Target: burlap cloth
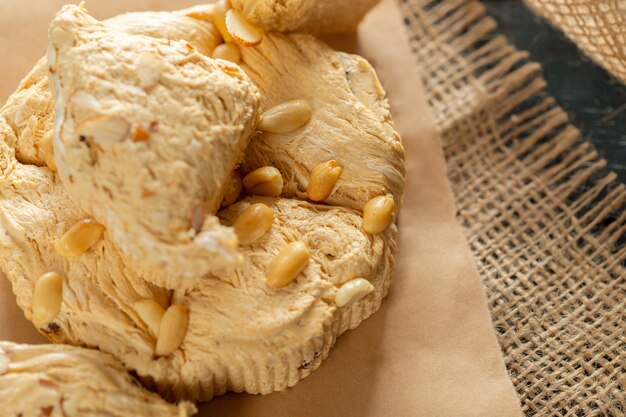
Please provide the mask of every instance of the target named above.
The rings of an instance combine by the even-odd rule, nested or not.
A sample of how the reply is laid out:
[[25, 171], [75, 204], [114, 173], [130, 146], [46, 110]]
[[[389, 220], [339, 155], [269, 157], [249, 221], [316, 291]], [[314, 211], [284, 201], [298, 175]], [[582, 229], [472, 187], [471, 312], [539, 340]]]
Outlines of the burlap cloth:
[[[483, 16], [481, 3], [472, 0], [398, 1], [402, 16], [389, 0], [373, 16], [349, 49], [356, 49], [373, 61], [390, 96], [399, 130], [404, 134], [409, 158], [407, 193], [401, 224], [403, 233], [396, 281], [384, 308], [356, 330], [342, 337], [327, 362], [312, 376], [288, 392], [261, 397], [228, 395], [203, 407], [202, 415], [288, 416], [456, 416], [505, 417], [519, 415], [519, 399], [526, 416], [622, 416], [626, 407], [625, 261], [626, 195], [623, 185], [614, 183], [615, 176], [602, 171], [605, 164], [567, 121], [566, 115], [545, 92], [539, 66], [492, 32], [495, 22]], [[22, 319], [3, 280], [0, 295], [0, 312], [11, 319], [0, 323], [0, 338], [34, 342], [41, 340]], [[130, 6], [134, 9], [183, 7], [193, 1], [177, 2], [176, 7], [163, 1], [110, 1], [87, 4], [102, 17]], [[35, 44], [13, 34], [11, 46], [0, 43], [0, 49], [18, 54]], [[28, 59], [2, 69], [4, 76], [18, 70], [22, 76], [43, 48]], [[4, 0], [14, 3], [17, 15], [25, 4], [40, 5], [36, 0]], [[404, 18], [414, 55], [409, 52], [399, 21]], [[16, 25], [15, 31], [35, 31], [42, 38], [46, 29]], [[447, 161], [449, 183], [445, 180], [439, 135]], [[14, 85], [0, 84], [2, 100]], [[482, 293], [488, 298], [491, 323]], [[520, 399], [515, 398], [509, 375]]]
[[524, 0], [532, 9], [559, 28], [576, 43], [586, 53], [623, 82], [626, 82], [626, 1], [622, 0]]
[[[484, 15], [483, 6], [477, 1], [458, 0], [438, 1], [407, 0], [400, 2], [411, 36], [411, 42], [420, 65], [430, 105], [442, 135], [449, 176], [457, 203], [459, 220], [463, 225], [487, 291], [491, 315], [509, 371], [527, 416], [626, 416], [626, 192], [623, 184], [615, 182], [615, 174], [604, 171], [605, 163], [569, 122], [566, 114], [546, 92], [539, 65], [528, 60], [527, 53], [518, 51], [502, 37], [493, 35], [494, 21]], [[621, 43], [621, 55], [604, 63], [618, 75], [624, 76], [625, 24], [608, 26], [613, 19], [624, 19], [626, 1], [596, 1], [584, 19], [566, 19], [567, 27], [574, 29], [574, 21], [587, 29], [574, 35], [590, 46], [600, 41], [596, 34], [613, 32]], [[531, 1], [544, 10], [582, 15], [590, 1], [541, 1]], [[554, 3], [570, 3], [572, 7], [551, 8]]]

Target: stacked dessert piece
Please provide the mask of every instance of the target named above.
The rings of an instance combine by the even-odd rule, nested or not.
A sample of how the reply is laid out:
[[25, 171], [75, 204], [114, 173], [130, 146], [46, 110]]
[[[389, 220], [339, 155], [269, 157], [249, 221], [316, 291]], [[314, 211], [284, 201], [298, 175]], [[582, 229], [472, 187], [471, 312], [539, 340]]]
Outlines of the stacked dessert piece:
[[[0, 345], [0, 393], [6, 380], [58, 393], [49, 395], [53, 403], [76, 410], [90, 397], [65, 402], [76, 375], [104, 373], [119, 383], [129, 404], [157, 398], [137, 388], [123, 390], [130, 380], [117, 360], [145, 386], [172, 401], [200, 401], [231, 391], [266, 394], [295, 384], [319, 366], [340, 334], [355, 327], [379, 308], [391, 281], [397, 246], [397, 217], [404, 185], [404, 155], [401, 139], [395, 131], [384, 92], [370, 64], [361, 57], [335, 51], [307, 33], [274, 33], [352, 30], [375, 1], [298, 1], [290, 8], [271, 0], [248, 2], [233, 0], [170, 13], [130, 13], [99, 23], [81, 6], [65, 6], [51, 23], [49, 55], [38, 63], [0, 112], [0, 263], [27, 318], [54, 343], [88, 347], [102, 352], [66, 346], [36, 347]], [[31, 402], [0, 395], [0, 402], [16, 403], [15, 415], [28, 415]], [[186, 402], [177, 409], [155, 399], [153, 407], [184, 415], [193, 409]], [[112, 387], [95, 379], [90, 389], [107, 393]], [[92, 405], [106, 411], [106, 402]], [[39, 400], [36, 407], [50, 407]]]

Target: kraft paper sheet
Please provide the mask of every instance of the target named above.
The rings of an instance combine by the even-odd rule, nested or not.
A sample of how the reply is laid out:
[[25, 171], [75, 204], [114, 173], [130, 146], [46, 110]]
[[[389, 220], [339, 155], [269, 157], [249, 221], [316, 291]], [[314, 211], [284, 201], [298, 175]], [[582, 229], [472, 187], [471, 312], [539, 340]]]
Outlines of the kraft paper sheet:
[[[406, 192], [400, 222], [400, 252], [393, 286], [381, 310], [355, 330], [341, 336], [330, 356], [316, 372], [292, 389], [266, 396], [228, 394], [200, 407], [200, 416], [454, 416], [498, 417], [521, 416], [519, 402], [506, 371], [487, 308], [480, 279], [471, 252], [455, 216], [456, 211], [434, 118], [428, 107], [422, 83], [419, 64], [410, 49], [400, 12], [393, 0], [386, 0], [369, 16], [357, 35], [329, 40], [336, 46], [363, 55], [371, 61], [388, 93], [397, 127], [405, 141], [408, 171]], [[4, 64], [0, 68], [0, 98], [3, 102], [23, 76], [45, 52], [47, 24], [63, 1], [5, 0], [0, 5], [0, 53]], [[0, 339], [28, 343], [45, 342], [16, 306], [8, 281], [0, 279]], [[124, 11], [149, 9], [166, 10], [173, 7], [170, 1], [92, 1], [86, 6], [97, 18], [105, 18]], [[197, 3], [192, 1], [177, 1], [175, 7], [181, 8]]]

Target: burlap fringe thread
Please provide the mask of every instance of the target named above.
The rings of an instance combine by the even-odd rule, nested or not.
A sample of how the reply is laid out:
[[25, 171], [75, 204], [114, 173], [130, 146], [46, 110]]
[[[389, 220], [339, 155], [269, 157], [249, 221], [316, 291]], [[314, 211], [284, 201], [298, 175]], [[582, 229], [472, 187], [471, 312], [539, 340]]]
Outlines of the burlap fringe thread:
[[443, 139], [450, 177], [457, 201], [459, 220], [463, 225], [485, 284], [492, 317], [508, 368], [519, 395], [525, 416], [625, 416], [626, 409], [626, 186], [615, 182], [616, 175], [605, 171], [605, 161], [600, 159], [589, 143], [581, 140], [579, 131], [568, 123], [567, 115], [546, 92], [540, 65], [528, 61], [528, 53], [516, 50], [504, 37], [494, 35], [495, 22], [484, 14], [484, 7], [476, 0], [400, 0], [414, 51], [422, 72], [430, 104]]

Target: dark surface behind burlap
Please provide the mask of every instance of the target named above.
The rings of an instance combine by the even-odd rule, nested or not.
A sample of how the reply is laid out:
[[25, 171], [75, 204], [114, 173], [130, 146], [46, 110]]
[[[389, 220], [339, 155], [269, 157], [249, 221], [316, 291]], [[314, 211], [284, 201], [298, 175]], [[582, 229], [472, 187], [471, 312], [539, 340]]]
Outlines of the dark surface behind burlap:
[[463, 225], [483, 278], [493, 320], [507, 365], [527, 416], [623, 416], [626, 412], [626, 209], [625, 185], [617, 183], [589, 144], [581, 140], [579, 131], [568, 123], [566, 114], [545, 92], [540, 65], [529, 61], [525, 52], [518, 51], [502, 37], [490, 36], [495, 24], [477, 0], [428, 1], [424, 0], [400, 0], [411, 37], [411, 42], [422, 72], [429, 100], [443, 139], [450, 177], [457, 200], [459, 220]]

